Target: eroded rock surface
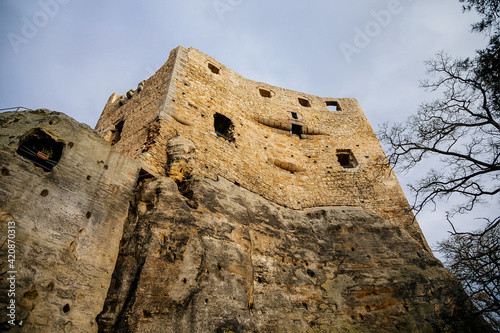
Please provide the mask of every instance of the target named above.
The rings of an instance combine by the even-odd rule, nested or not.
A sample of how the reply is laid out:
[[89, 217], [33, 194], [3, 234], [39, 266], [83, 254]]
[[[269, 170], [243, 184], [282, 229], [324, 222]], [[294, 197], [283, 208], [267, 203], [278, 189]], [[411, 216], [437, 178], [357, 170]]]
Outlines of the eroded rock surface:
[[405, 230], [359, 208], [349, 207], [328, 207], [294, 210], [282, 207], [221, 178], [217, 181], [203, 179], [194, 182], [192, 189], [198, 204], [196, 209], [189, 206], [171, 178], [148, 179], [138, 186], [125, 228], [117, 263], [104, 309], [98, 319], [100, 331], [105, 332], [489, 332], [486, 325], [469, 317], [470, 308], [456, 279], [417, 241]]
[[[60, 113], [38, 110], [29, 112], [0, 114], [0, 254], [2, 261], [0, 276], [0, 329], [15, 332], [360, 332], [492, 332], [484, 322], [472, 316], [470, 304], [457, 281], [413, 234], [397, 222], [389, 221], [360, 207], [328, 206], [297, 210], [282, 206], [221, 177], [213, 181], [196, 173], [195, 143], [179, 135], [164, 144], [168, 157], [162, 167], [171, 177], [158, 176], [138, 161], [121, 154], [89, 128]], [[15, 262], [8, 261], [10, 228], [15, 223]], [[15, 320], [9, 324], [7, 305], [15, 301]], [[15, 274], [15, 295], [10, 297], [11, 279]]]
[[193, 142], [181, 136], [176, 136], [168, 141], [167, 148], [167, 172], [168, 176], [178, 182], [186, 181], [190, 176], [195, 164], [193, 153], [195, 150], [195, 146]]
[[[117, 152], [90, 128], [60, 113], [47, 110], [0, 113], [0, 269], [0, 330], [32, 332], [97, 332], [96, 317], [102, 309], [116, 260], [124, 222], [127, 216], [130, 198], [137, 179], [139, 164]], [[6, 307], [14, 302], [14, 313]]]

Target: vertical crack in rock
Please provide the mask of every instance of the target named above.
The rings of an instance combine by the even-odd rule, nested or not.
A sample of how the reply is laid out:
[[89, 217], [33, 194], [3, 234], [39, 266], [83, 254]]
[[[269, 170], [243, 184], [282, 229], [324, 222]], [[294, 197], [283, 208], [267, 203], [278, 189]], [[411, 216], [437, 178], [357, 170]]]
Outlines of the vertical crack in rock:
[[188, 206], [194, 209], [198, 209], [198, 203], [196, 198], [194, 195], [193, 187], [195, 186], [195, 182], [193, 178], [188, 178], [188, 179], [181, 181], [177, 183], [178, 189], [181, 195], [183, 195], [187, 200], [186, 202]]
[[[249, 244], [249, 248], [248, 250], [249, 254], [250, 270], [251, 268], [250, 276], [251, 280], [250, 281], [248, 295], [248, 308], [249, 312], [253, 315], [254, 297], [255, 272], [254, 266], [253, 255], [253, 242], [251, 232], [251, 227], [248, 225], [245, 226], [246, 235], [248, 238]], [[250, 220], [250, 212], [248, 208], [247, 209], [247, 219]]]
[[141, 275], [145, 260], [144, 258], [140, 258], [137, 264], [135, 274], [134, 274], [128, 289], [128, 292], [125, 293], [126, 297], [122, 307], [121, 307], [119, 312], [117, 313], [116, 320], [111, 324], [113, 324], [108, 331], [105, 326], [103, 327], [99, 327], [99, 332], [118, 331], [128, 331], [128, 324], [125, 318], [125, 311], [127, 311], [130, 305], [134, 303], [136, 297], [138, 282]]
[[153, 179], [147, 179], [138, 184], [134, 190], [135, 196], [130, 205], [129, 212], [122, 239], [120, 243], [120, 251], [112, 278], [107, 297], [102, 311], [96, 319], [99, 328], [99, 332], [113, 332], [118, 329], [126, 329], [127, 323], [125, 319], [125, 313], [131, 304], [133, 304], [136, 296], [138, 282], [144, 265], [147, 247], [137, 246], [137, 244], [148, 243], [151, 238], [150, 224], [144, 224], [139, 215], [143, 207], [150, 208], [154, 206], [152, 199], [141, 196], [143, 188]]
[[[202, 278], [205, 250], [198, 232], [193, 226], [193, 219], [190, 209], [177, 189], [177, 184], [170, 178], [161, 177], [143, 179], [136, 188], [134, 200], [131, 204], [128, 222], [125, 227], [118, 258], [104, 307], [97, 319], [100, 332], [131, 332], [152, 322], [163, 323], [163, 318], [173, 316], [181, 322], [169, 320], [172, 330], [178, 326], [193, 332], [198, 309], [196, 304]], [[168, 331], [167, 326], [163, 326]]]

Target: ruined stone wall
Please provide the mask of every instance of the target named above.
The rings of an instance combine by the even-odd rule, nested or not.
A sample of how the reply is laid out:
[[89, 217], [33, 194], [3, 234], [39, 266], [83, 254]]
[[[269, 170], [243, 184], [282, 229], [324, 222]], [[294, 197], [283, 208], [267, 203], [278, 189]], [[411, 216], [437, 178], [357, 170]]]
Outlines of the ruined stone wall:
[[[172, 52], [166, 64], [150, 79], [146, 81], [145, 90], [120, 107], [114, 102], [108, 102], [96, 129], [106, 138], [109, 131], [105, 125], [122, 118], [133, 119], [134, 128], [125, 126], [116, 147], [131, 156], [138, 156], [158, 172], [163, 174], [167, 159], [165, 152], [169, 140], [177, 134], [192, 141], [196, 147], [194, 175], [216, 179], [218, 175], [279, 204], [296, 209], [323, 206], [357, 206], [379, 215], [391, 222], [406, 227], [414, 237], [427, 246], [396, 178], [392, 171], [380, 167], [380, 161], [385, 162], [385, 155], [370, 125], [356, 100], [349, 98], [322, 98], [246, 79], [198, 50], [179, 47]], [[153, 122], [153, 108], [149, 117], [138, 117], [146, 102], [153, 106], [156, 97], [158, 117]], [[138, 140], [135, 128], [148, 128], [150, 133], [147, 139], [144, 135]], [[231, 128], [215, 128], [217, 118], [223, 122], [229, 119]], [[330, 110], [327, 105], [337, 106], [337, 110]], [[158, 92], [144, 97], [148, 91]], [[169, 79], [159, 80], [163, 75]], [[156, 88], [159, 83], [163, 89]]]
[[110, 97], [96, 126], [97, 132], [104, 138], [124, 154], [131, 157], [141, 156], [141, 159], [147, 161], [152, 171], [162, 174], [166, 173], [163, 161], [166, 161], [166, 142], [162, 141], [164, 137], [173, 136], [164, 132], [169, 130], [163, 119], [158, 116], [163, 107], [171, 84], [174, 66], [177, 59], [177, 49], [174, 49], [166, 63], [151, 77], [147, 80], [138, 84], [138, 89], [132, 89], [120, 96], [114, 92]]
[[[43, 110], [23, 112], [0, 113], [0, 257], [1, 261], [0, 300], [0, 332], [10, 327], [12, 332], [97, 332], [95, 318], [102, 309], [117, 256], [124, 223], [128, 214], [129, 202], [140, 169], [136, 162], [116, 151], [90, 128], [60, 113]], [[15, 302], [15, 325], [8, 324], [7, 305]], [[14, 230], [14, 243], [8, 242], [9, 230]], [[8, 250], [13, 250], [15, 257], [7, 257]], [[14, 284], [14, 295], [7, 294]], [[13, 275], [16, 281], [8, 280]]]

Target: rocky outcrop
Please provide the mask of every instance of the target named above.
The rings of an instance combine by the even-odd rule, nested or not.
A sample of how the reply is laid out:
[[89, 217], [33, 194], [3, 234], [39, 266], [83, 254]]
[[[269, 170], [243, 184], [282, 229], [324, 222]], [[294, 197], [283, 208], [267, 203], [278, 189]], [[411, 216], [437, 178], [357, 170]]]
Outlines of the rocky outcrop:
[[7, 330], [29, 332], [97, 332], [95, 318], [102, 309], [117, 256], [124, 223], [128, 214], [129, 203], [140, 166], [134, 161], [117, 152], [88, 126], [79, 123], [63, 114], [46, 110], [0, 113], [0, 269], [0, 331]]
[[138, 186], [125, 228], [119, 255], [103, 312], [98, 317], [99, 331], [106, 332], [489, 332], [488, 326], [470, 316], [470, 306], [457, 280], [405, 230], [359, 208], [349, 207], [328, 207], [294, 210], [282, 207], [221, 178], [217, 181], [202, 179], [195, 181], [191, 188], [198, 204], [195, 209], [190, 206], [171, 178], [147, 179]]
[[[344, 332], [491, 332], [482, 320], [472, 315], [472, 308], [459, 283], [426, 248], [403, 227], [359, 207], [327, 206], [297, 210], [280, 205], [221, 177], [214, 180], [197, 175], [196, 144], [182, 136], [174, 136], [166, 143], [167, 161], [163, 167], [169, 177], [156, 175], [139, 162], [121, 154], [89, 128], [60, 113], [38, 110], [29, 112], [0, 114], [0, 253], [2, 260], [0, 276], [0, 299], [0, 329], [16, 332]], [[14, 302], [14, 313], [8, 306]]]

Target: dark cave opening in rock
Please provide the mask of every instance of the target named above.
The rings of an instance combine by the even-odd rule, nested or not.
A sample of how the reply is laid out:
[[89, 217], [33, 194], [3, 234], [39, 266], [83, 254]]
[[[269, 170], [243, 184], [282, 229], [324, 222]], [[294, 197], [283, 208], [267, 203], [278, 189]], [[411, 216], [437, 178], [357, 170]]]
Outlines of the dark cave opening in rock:
[[33, 162], [36, 166], [41, 168], [46, 172], [50, 172], [58, 163], [62, 155], [65, 144], [63, 142], [59, 142], [52, 138], [51, 136], [41, 129], [37, 128], [28, 133], [20, 142], [17, 153]]

